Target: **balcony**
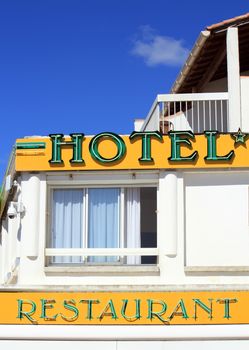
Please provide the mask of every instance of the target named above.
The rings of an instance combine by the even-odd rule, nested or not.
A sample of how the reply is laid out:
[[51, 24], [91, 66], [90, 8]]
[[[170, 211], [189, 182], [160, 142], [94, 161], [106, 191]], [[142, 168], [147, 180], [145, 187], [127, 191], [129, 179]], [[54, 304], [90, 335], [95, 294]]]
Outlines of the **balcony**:
[[206, 130], [217, 130], [220, 132], [228, 132], [229, 116], [229, 106], [228, 93], [203, 93], [181, 94], [168, 94], [158, 95], [151, 108], [142, 126], [141, 131], [152, 131], [156, 130], [160, 131], [164, 134], [172, 130], [190, 130], [194, 133], [202, 133]]

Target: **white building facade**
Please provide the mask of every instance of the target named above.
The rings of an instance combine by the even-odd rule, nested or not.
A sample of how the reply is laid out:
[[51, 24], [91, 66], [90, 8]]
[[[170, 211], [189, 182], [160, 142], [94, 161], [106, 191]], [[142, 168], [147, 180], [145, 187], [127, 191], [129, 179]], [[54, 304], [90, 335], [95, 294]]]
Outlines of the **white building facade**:
[[17, 140], [4, 180], [1, 201], [0, 284], [0, 344], [8, 349], [13, 345], [27, 348], [59, 345], [63, 350], [71, 340], [75, 349], [128, 349], [179, 349], [183, 346], [188, 349], [218, 347], [222, 349], [246, 349], [249, 345], [249, 317], [248, 313], [249, 287], [249, 109], [247, 95], [249, 91], [247, 48], [249, 37], [248, 14], [208, 27], [199, 37], [170, 94], [158, 95], [147, 117], [135, 123], [135, 133], [122, 136], [110, 132], [88, 137], [79, 132], [66, 137], [60, 134]]

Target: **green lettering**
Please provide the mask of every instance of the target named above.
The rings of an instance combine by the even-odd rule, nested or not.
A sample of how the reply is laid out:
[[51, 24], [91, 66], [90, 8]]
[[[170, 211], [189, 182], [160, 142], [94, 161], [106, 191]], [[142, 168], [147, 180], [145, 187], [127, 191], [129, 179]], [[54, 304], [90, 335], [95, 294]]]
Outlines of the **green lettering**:
[[[181, 298], [180, 300], [173, 311], [169, 317], [169, 320], [171, 320], [176, 316], [182, 316], [182, 318], [187, 319], [190, 317], [187, 314], [187, 313], [184, 302]], [[181, 311], [178, 310], [180, 309]]]
[[95, 304], [99, 304], [100, 302], [99, 300], [91, 299], [83, 299], [79, 301], [82, 303], [86, 303], [87, 305], [87, 315], [86, 319], [90, 319], [89, 320], [93, 319], [92, 310], [92, 305]]
[[[157, 318], [164, 323], [169, 323], [161, 316], [166, 313], [167, 308], [167, 304], [162, 300], [159, 300], [147, 299], [148, 307], [148, 314], [147, 319], [149, 319], [151, 320], [156, 317]], [[161, 311], [155, 311], [154, 312], [153, 307], [155, 304], [158, 304], [162, 306], [162, 307]]]
[[54, 307], [54, 305], [52, 304], [56, 303], [56, 301], [51, 299], [52, 300], [45, 299], [41, 299], [41, 315], [40, 317], [46, 321], [55, 321], [58, 315], [57, 313], [56, 315], [49, 317], [47, 316], [46, 311], [49, 309], [53, 309]]
[[234, 298], [225, 298], [223, 299], [217, 299], [217, 302], [220, 304], [224, 304], [224, 318], [229, 319], [233, 316], [230, 315], [230, 305], [231, 303], [235, 303], [238, 302], [238, 299]]
[[151, 155], [151, 139], [154, 138], [155, 138], [161, 141], [163, 139], [161, 133], [157, 131], [138, 132], [134, 131], [130, 136], [130, 140], [134, 139], [141, 138], [142, 142], [142, 155], [139, 159], [140, 162], [152, 162], [153, 160], [152, 156]]
[[217, 153], [217, 137], [218, 131], [205, 131], [204, 133], [207, 139], [207, 155], [204, 159], [208, 161], [229, 161], [234, 156], [234, 152], [233, 150], [228, 153], [227, 155], [223, 156], [218, 156]]
[[[98, 318], [101, 320], [102, 320], [104, 316], [111, 316], [113, 320], [118, 318], [116, 313], [112, 299], [110, 299], [107, 303], [105, 307]], [[108, 311], [109, 310], [111, 311]]]
[[197, 317], [197, 305], [206, 312], [207, 312], [209, 316], [208, 316], [211, 320], [212, 318], [212, 300], [214, 299], [208, 299], [210, 303], [210, 307], [209, 307], [200, 300], [198, 299], [193, 299], [194, 303], [195, 303], [194, 306], [194, 318], [196, 321]]
[[[185, 161], [194, 161], [199, 153], [195, 150], [191, 155], [184, 157], [181, 156], [181, 147], [182, 143], [184, 145], [191, 146], [191, 141], [188, 139], [189, 138], [194, 139], [194, 134], [190, 131], [170, 131], [168, 134], [171, 140], [171, 156], [167, 160], [180, 162]], [[187, 136], [188, 138], [181, 138], [183, 137], [181, 136]]]
[[136, 299], [134, 300], [136, 305], [136, 310], [134, 315], [132, 316], [126, 316], [126, 310], [128, 303], [128, 299], [123, 299], [123, 303], [122, 307], [121, 312], [122, 317], [126, 319], [127, 321], [132, 322], [138, 319], [140, 319], [140, 304], [141, 300], [140, 299]]
[[[33, 323], [37, 323], [37, 322], [34, 318], [30, 317], [35, 313], [36, 309], [36, 305], [34, 301], [30, 300], [28, 300], [18, 299], [18, 313], [17, 318], [22, 319], [23, 317], [27, 317], [27, 319]], [[23, 305], [24, 305], [27, 304], [31, 306], [31, 310], [29, 311], [23, 311]]]
[[72, 311], [74, 314], [74, 315], [70, 317], [64, 316], [65, 315], [61, 314], [62, 319], [66, 321], [71, 322], [75, 321], [78, 317], [79, 315], [79, 311], [77, 307], [75, 306], [76, 304], [75, 300], [71, 299], [72, 300], [64, 300], [63, 304], [65, 309]]
[[52, 158], [49, 160], [50, 164], [62, 164], [64, 163], [61, 157], [61, 147], [64, 146], [72, 146], [73, 148], [73, 156], [71, 160], [70, 161], [71, 164], [77, 163], [84, 164], [84, 160], [82, 158], [82, 145], [84, 134], [80, 133], [72, 133], [74, 134], [70, 134], [71, 138], [71, 141], [63, 141], [64, 134], [51, 134], [49, 135], [52, 142]]
[[[112, 163], [121, 160], [125, 154], [126, 150], [126, 146], [122, 138], [118, 135], [114, 133], [108, 132], [104, 132], [106, 133], [101, 133], [92, 138], [89, 145], [89, 150], [92, 157], [94, 159], [102, 163]], [[101, 155], [100, 154], [98, 149], [99, 145], [99, 143], [105, 140], [109, 139], [114, 142], [117, 148], [117, 152], [116, 155], [111, 158], [106, 158]]]

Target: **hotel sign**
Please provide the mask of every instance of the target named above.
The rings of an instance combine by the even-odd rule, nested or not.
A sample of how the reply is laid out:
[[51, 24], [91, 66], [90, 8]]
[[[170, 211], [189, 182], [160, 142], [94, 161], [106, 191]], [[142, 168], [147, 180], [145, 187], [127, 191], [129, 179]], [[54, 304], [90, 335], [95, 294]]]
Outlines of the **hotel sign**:
[[196, 292], [190, 291], [180, 292], [0, 292], [0, 324], [67, 324], [90, 325], [178, 325], [219, 324], [249, 324], [249, 291], [218, 291], [214, 292], [210, 291], [200, 291]]
[[248, 135], [239, 130], [235, 134], [220, 134], [216, 131], [206, 131], [202, 134], [195, 135], [190, 131], [171, 131], [166, 136], [156, 131], [140, 132], [134, 132], [129, 136], [122, 136], [109, 132], [101, 133], [92, 137], [79, 133], [75, 133], [65, 138], [63, 134], [52, 134], [48, 137], [42, 138], [32, 138], [18, 139], [16, 143], [16, 171], [57, 171], [68, 170], [72, 171], [87, 170], [100, 170], [151, 169], [200, 168], [249, 167], [249, 144]]

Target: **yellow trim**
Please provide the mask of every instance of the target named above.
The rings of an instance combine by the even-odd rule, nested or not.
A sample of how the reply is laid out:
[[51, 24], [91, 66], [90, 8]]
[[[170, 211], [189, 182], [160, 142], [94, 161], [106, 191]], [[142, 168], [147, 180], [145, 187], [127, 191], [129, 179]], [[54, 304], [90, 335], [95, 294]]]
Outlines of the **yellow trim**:
[[[167, 292], [54, 292], [0, 292], [0, 324], [68, 324], [103, 325], [107, 324], [116, 325], [132, 324], [137, 325], [150, 324], [159, 324], [163, 325], [172, 324], [184, 324], [188, 325], [203, 324], [249, 324], [249, 291], [189, 291]], [[31, 320], [24, 314], [31, 311], [34, 310], [30, 315]], [[126, 302], [126, 308], [122, 315], [122, 308]], [[92, 304], [89, 308], [89, 300], [92, 300]], [[139, 312], [135, 309], [140, 304]], [[151, 314], [158, 313], [160, 317]], [[74, 310], [69, 307], [73, 306]], [[65, 308], [65, 301], [67, 305]], [[91, 313], [91, 320], [89, 316]], [[152, 306], [151, 310], [148, 309]]]
[[[128, 136], [121, 136], [125, 142], [127, 151], [123, 159], [117, 162], [108, 164], [108, 163], [101, 164], [92, 158], [89, 151], [89, 144], [92, 137], [88, 136], [84, 138], [82, 156], [85, 163], [79, 164], [71, 164], [70, 160], [72, 157], [72, 146], [67, 145], [62, 147], [62, 159], [65, 164], [50, 164], [49, 161], [52, 156], [52, 143], [50, 138], [33, 138], [17, 139], [18, 144], [32, 142], [44, 142], [46, 145], [45, 149], [28, 150], [20, 149], [16, 149], [16, 171], [66, 171], [104, 170], [151, 169], [175, 169], [222, 168], [230, 168], [249, 167], [249, 140], [243, 145], [234, 146], [234, 141], [230, 134], [221, 134], [217, 139], [217, 154], [220, 156], [225, 155], [234, 149], [235, 155], [231, 161], [207, 161], [204, 159], [207, 155], [207, 138], [203, 135], [195, 135], [195, 140], [191, 141], [192, 147], [181, 144], [181, 157], [188, 156], [194, 151], [198, 151], [198, 156], [196, 161], [174, 162], [168, 160], [171, 153], [171, 141], [168, 135], [164, 135], [162, 143], [156, 139], [151, 139], [151, 152], [154, 162], [140, 162], [141, 152], [142, 147], [141, 140], [130, 140]], [[99, 151], [105, 158], [110, 158], [115, 155], [117, 150], [115, 144], [110, 140], [105, 140], [99, 144]], [[65, 139], [70, 142], [70, 137]]]

